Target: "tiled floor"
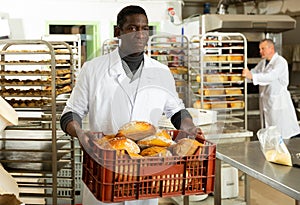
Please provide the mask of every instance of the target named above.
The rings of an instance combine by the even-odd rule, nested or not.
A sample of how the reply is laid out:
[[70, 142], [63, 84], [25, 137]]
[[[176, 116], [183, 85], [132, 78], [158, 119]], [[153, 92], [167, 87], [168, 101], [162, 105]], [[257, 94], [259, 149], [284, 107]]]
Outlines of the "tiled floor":
[[[251, 178], [250, 179], [250, 186], [251, 190], [250, 193], [251, 205], [295, 205], [295, 200], [286, 195], [261, 182], [255, 179]], [[244, 193], [243, 181], [239, 181], [239, 197], [234, 199], [228, 199], [222, 200], [222, 204], [227, 205], [244, 205], [243, 199]], [[159, 205], [182, 205], [183, 203], [181, 199], [177, 198], [172, 200], [170, 199], [160, 199], [159, 201]], [[214, 203], [213, 196], [209, 196], [208, 198], [202, 201], [195, 202], [191, 202], [188, 204], [193, 205], [213, 205]]]

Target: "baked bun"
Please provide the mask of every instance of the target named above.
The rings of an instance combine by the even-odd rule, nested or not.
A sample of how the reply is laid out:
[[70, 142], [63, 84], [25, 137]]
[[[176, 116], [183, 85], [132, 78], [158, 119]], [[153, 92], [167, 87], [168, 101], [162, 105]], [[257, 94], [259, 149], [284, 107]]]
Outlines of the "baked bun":
[[128, 138], [124, 137], [113, 137], [113, 138], [105, 140], [105, 138], [100, 145], [101, 148], [111, 150], [125, 150], [129, 153], [133, 153], [136, 154], [140, 153], [140, 149], [138, 145], [132, 140]]
[[172, 153], [164, 147], [154, 146], [152, 147], [150, 147], [145, 149], [141, 151], [140, 155], [146, 157], [165, 157], [172, 156]]
[[135, 153], [132, 153], [128, 152], [128, 155], [132, 158], [143, 158], [143, 156], [139, 154]]
[[124, 136], [133, 140], [136, 141], [144, 138], [155, 134], [156, 132], [156, 128], [151, 124], [147, 122], [141, 121], [131, 121], [131, 122], [124, 124], [119, 130], [117, 134], [117, 136]]
[[172, 154], [176, 156], [183, 156], [192, 155], [196, 152], [197, 148], [202, 146], [202, 143], [201, 143], [196, 140], [187, 138], [183, 138], [178, 141], [177, 144], [174, 145], [170, 147], [171, 149]]
[[138, 141], [137, 144], [142, 148], [156, 146], [163, 147], [167, 147], [176, 143], [173, 140], [165, 138], [166, 137], [153, 135], [151, 136], [150, 136]]
[[96, 140], [97, 144], [101, 145], [99, 146], [104, 146], [105, 143], [108, 143], [109, 140], [115, 137], [115, 135], [106, 135]]
[[164, 138], [172, 140], [172, 138], [170, 134], [165, 130], [163, 129], [157, 129], [156, 134], [154, 135], [159, 136], [164, 137]]

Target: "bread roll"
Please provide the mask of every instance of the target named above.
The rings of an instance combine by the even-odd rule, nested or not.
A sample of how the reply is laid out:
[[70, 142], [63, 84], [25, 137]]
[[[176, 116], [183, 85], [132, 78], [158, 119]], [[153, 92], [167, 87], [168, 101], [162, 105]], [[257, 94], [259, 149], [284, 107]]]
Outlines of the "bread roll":
[[115, 137], [115, 135], [106, 135], [96, 140], [97, 144], [99, 144], [101, 147], [104, 146], [105, 142], [106, 143], [111, 139]]
[[158, 136], [164, 137], [164, 138], [172, 140], [172, 137], [171, 136], [166, 130], [162, 129], [158, 129], [155, 135]]
[[132, 140], [128, 138], [124, 137], [113, 137], [113, 138], [106, 140], [108, 141], [103, 140], [101, 145], [100, 143], [100, 146], [101, 148], [106, 149], [113, 150], [111, 149], [118, 150], [125, 150], [129, 153], [132, 153], [136, 154], [140, 153], [140, 149], [138, 145]]
[[171, 145], [175, 144], [175, 142], [173, 140], [165, 138], [165, 137], [153, 135], [148, 137], [147, 137], [137, 142], [138, 146], [142, 147], [142, 148], [155, 146], [166, 147], [170, 146]]
[[183, 138], [178, 141], [177, 144], [174, 145], [170, 147], [172, 154], [178, 156], [183, 156], [192, 155], [196, 152], [197, 148], [202, 146], [202, 143], [201, 143], [196, 140], [187, 138]]
[[128, 155], [132, 158], [143, 158], [143, 156], [139, 154], [135, 153], [128, 152]]
[[172, 153], [164, 147], [154, 146], [147, 148], [141, 151], [140, 155], [146, 157], [165, 157], [172, 156]]
[[156, 128], [151, 124], [147, 122], [141, 121], [131, 121], [131, 122], [124, 124], [119, 130], [117, 134], [117, 136], [124, 136], [131, 139], [135, 141], [142, 139], [151, 135], [154, 135], [156, 132]]

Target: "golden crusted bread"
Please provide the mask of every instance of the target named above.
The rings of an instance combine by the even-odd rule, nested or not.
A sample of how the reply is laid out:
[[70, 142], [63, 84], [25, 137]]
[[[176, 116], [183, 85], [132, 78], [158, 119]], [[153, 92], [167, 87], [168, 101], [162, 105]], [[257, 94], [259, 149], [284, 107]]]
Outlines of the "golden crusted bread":
[[99, 144], [101, 146], [105, 143], [106, 143], [111, 139], [115, 137], [115, 135], [104, 135], [104, 136], [96, 140], [97, 144]]
[[151, 124], [147, 122], [141, 121], [132, 121], [130, 122], [125, 124], [121, 127], [120, 128], [117, 134], [117, 136], [124, 136], [131, 139], [135, 141], [142, 139], [151, 135], [154, 135], [156, 132], [156, 128]]
[[143, 150], [142, 150], [140, 154], [145, 157], [165, 157], [172, 156], [172, 153], [164, 147], [154, 146], [152, 147], [147, 148]]
[[187, 138], [182, 138], [184, 139], [180, 139], [177, 143], [171, 147], [170, 148], [173, 155], [178, 156], [182, 156], [193, 155], [196, 151], [198, 148], [198, 147], [202, 146], [202, 143], [201, 143], [196, 140]]
[[166, 130], [162, 129], [157, 129], [156, 134], [155, 132], [155, 136], [160, 136], [165, 138], [168, 139], [172, 140], [172, 138], [171, 136]]
[[138, 145], [132, 140], [128, 138], [124, 137], [113, 137], [113, 138], [105, 140], [102, 141], [102, 144], [100, 144], [100, 147], [104, 149], [113, 150], [111, 149], [118, 150], [125, 150], [129, 153], [133, 153], [137, 154], [140, 153], [140, 149]]
[[173, 140], [165, 138], [165, 137], [153, 135], [151, 136], [150, 136], [138, 141], [137, 144], [142, 148], [156, 146], [163, 147], [167, 147], [176, 143]]

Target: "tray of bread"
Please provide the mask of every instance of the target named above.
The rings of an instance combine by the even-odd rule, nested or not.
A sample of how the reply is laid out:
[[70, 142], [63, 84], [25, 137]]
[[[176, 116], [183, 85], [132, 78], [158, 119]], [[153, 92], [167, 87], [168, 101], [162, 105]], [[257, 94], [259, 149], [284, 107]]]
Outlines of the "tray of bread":
[[[171, 197], [184, 195], [207, 194], [212, 193], [214, 189], [216, 149], [216, 145], [198, 136], [188, 137], [187, 132], [176, 130], [166, 130], [157, 128], [146, 122], [134, 121], [128, 123], [120, 128], [117, 134], [109, 135], [102, 133], [93, 133], [87, 132], [83, 138], [79, 137], [83, 150], [83, 169], [82, 178], [87, 187], [99, 201], [106, 202], [119, 202], [140, 199], [144, 199], [164, 197]], [[89, 143], [84, 143], [84, 138], [89, 139]]]

